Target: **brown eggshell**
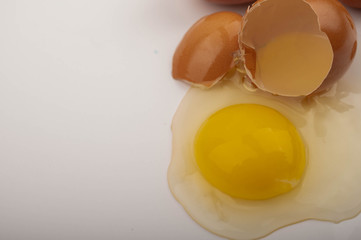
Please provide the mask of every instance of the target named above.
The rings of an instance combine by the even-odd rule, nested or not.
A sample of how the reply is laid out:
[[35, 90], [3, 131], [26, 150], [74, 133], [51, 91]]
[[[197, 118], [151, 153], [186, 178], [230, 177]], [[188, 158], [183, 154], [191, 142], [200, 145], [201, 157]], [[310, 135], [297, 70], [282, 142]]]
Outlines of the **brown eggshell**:
[[361, 8], [361, 0], [340, 0], [340, 1], [349, 6], [357, 8]]
[[[252, 82], [259, 88], [263, 90], [277, 95], [288, 96], [304, 96], [308, 95], [318, 88], [323, 82], [332, 66], [333, 56], [333, 50], [331, 44], [328, 40], [327, 34], [321, 30], [319, 25], [318, 16], [309, 4], [303, 0], [264, 0], [262, 1], [257, 1], [246, 13], [243, 18], [239, 39], [241, 54], [246, 73]], [[304, 81], [303, 78], [294, 78], [293, 81], [291, 76], [286, 78], [284, 84], [276, 81], [264, 80], [268, 78], [261, 75], [257, 66], [261, 59], [257, 59], [258, 55], [257, 51], [271, 42], [278, 37], [287, 34], [296, 32], [310, 34], [325, 39], [324, 45], [325, 53], [325, 61], [320, 70], [321, 77], [310, 81]], [[280, 66], [279, 70], [281, 75], [286, 66]]]
[[[325, 33], [329, 39], [334, 53], [333, 61], [331, 69], [326, 79], [322, 82], [321, 86], [316, 89], [313, 93], [319, 93], [330, 89], [333, 84], [343, 76], [353, 61], [357, 47], [357, 35], [354, 23], [350, 15], [343, 5], [338, 0], [303, 0], [308, 3], [316, 14], [319, 22], [321, 31]], [[248, 73], [251, 78], [255, 76], [255, 65], [246, 62], [246, 66], [248, 69]], [[244, 58], [255, 61], [256, 55], [252, 49], [248, 49], [248, 55]], [[270, 0], [258, 0], [252, 5], [251, 10], [262, 2]], [[246, 47], [242, 41], [240, 41], [240, 48], [247, 53]], [[272, 31], [279, 30], [274, 28]]]
[[172, 74], [174, 79], [183, 80], [198, 86], [205, 87], [209, 87], [213, 85], [223, 77], [234, 65], [234, 59], [233, 55], [238, 49], [238, 35], [242, 19], [241, 15], [231, 12], [219, 12], [204, 17], [195, 23], [187, 32], [178, 46], [173, 57], [173, 67]]
[[254, 2], [254, 0], [207, 0], [207, 1], [219, 4], [233, 5], [242, 4]]
[[334, 57], [333, 64], [328, 76], [322, 84], [315, 92], [320, 92], [329, 89], [336, 81], [340, 79], [350, 66], [357, 50], [357, 35], [355, 25], [349, 13], [341, 3], [336, 0], [307, 0], [318, 16], [321, 28], [322, 31], [326, 33], [331, 43], [334, 53]]

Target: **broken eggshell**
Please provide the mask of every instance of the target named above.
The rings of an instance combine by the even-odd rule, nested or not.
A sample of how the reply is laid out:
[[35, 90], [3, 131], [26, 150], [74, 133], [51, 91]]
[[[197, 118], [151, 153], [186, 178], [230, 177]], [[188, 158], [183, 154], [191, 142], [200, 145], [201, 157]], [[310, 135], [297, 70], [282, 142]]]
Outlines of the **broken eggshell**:
[[321, 30], [327, 34], [332, 46], [334, 54], [333, 64], [331, 70], [321, 86], [315, 92], [321, 92], [330, 89], [335, 82], [340, 79], [350, 66], [355, 56], [357, 48], [357, 34], [354, 22], [351, 16], [344, 6], [338, 0], [307, 0], [316, 13], [319, 19]]
[[238, 39], [238, 34], [241, 26], [242, 16], [233, 12], [218, 12], [204, 17], [197, 21], [187, 32], [178, 46], [173, 57], [172, 75], [174, 79], [183, 80], [194, 85], [201, 87], [211, 87], [221, 79], [230, 69], [234, 67], [234, 53], [239, 50]]
[[[311, 94], [313, 92], [320, 92], [326, 90], [344, 74], [350, 65], [354, 57], [357, 45], [356, 38], [356, 31], [351, 17], [342, 4], [335, 0], [259, 0], [250, 7], [242, 20], [242, 26], [239, 37], [239, 42], [245, 68], [248, 76], [255, 85], [261, 89], [277, 95], [292, 96], [303, 96]], [[285, 87], [280, 84], [275, 85], [271, 82], [264, 83], [257, 73], [257, 50], [266, 45], [277, 37], [291, 32], [300, 32], [328, 38], [333, 52], [332, 65], [329, 70], [322, 78], [316, 81], [302, 85], [300, 81], [293, 86], [285, 82]], [[325, 61], [329, 61], [326, 57]]]

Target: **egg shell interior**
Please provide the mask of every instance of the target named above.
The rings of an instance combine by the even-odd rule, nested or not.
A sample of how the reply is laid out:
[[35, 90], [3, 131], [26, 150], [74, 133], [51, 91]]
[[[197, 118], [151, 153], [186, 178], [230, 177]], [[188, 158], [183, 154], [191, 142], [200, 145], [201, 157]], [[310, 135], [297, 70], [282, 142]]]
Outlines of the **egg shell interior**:
[[[262, 1], [258, 1], [249, 8], [243, 19], [242, 26], [239, 37], [240, 48], [243, 56], [244, 66], [248, 76], [260, 89], [279, 95], [288, 96], [300, 96], [310, 94], [320, 86], [326, 77], [332, 65], [333, 54], [331, 45], [329, 41], [326, 42], [328, 50], [327, 54], [330, 55], [326, 58], [327, 63], [323, 70], [326, 74], [312, 82], [297, 84], [297, 88], [290, 88], [279, 86], [265, 85], [259, 77], [256, 77], [258, 69], [256, 68], [258, 55], [257, 50], [263, 47], [273, 40], [280, 36], [290, 33], [302, 33], [317, 36], [328, 39], [327, 35], [320, 28], [318, 17], [310, 5], [305, 0], [291, 0], [287, 1], [281, 0], [266, 0]], [[316, 71], [314, 70], [322, 67], [316, 65], [309, 71]], [[304, 44], [309, 44], [305, 42]]]

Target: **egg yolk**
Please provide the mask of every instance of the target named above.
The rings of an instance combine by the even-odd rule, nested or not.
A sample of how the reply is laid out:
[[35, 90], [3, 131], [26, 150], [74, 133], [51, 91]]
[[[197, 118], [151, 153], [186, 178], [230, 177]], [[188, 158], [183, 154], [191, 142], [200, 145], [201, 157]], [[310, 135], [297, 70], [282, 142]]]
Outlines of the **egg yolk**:
[[233, 197], [252, 200], [268, 199], [289, 191], [299, 183], [303, 175], [306, 163], [306, 151], [302, 140], [294, 125], [276, 110], [265, 106], [254, 104], [240, 104], [227, 107], [216, 112], [205, 121], [197, 132], [194, 143], [194, 154], [200, 171], [208, 182], [221, 191]]

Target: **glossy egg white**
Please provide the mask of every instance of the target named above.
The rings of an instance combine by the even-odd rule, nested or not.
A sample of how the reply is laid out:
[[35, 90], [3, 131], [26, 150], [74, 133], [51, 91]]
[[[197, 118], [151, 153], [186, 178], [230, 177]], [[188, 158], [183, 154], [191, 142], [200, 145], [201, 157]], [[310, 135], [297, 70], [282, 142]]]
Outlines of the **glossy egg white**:
[[[240, 78], [236, 74], [231, 80], [225, 81], [209, 90], [202, 90], [198, 88], [191, 88], [182, 101], [174, 117], [172, 126], [173, 136], [173, 148], [172, 159], [168, 172], [168, 180], [171, 191], [175, 197], [193, 219], [206, 229], [218, 235], [231, 239], [253, 239], [263, 237], [282, 227], [309, 219], [314, 219], [337, 222], [354, 217], [361, 211], [361, 189], [359, 185], [361, 178], [361, 149], [358, 145], [361, 141], [361, 109], [355, 106], [355, 102], [361, 101], [361, 95], [350, 91], [346, 81], [325, 95], [308, 99], [279, 97], [258, 90], [246, 88], [244, 84], [239, 82]], [[295, 189], [288, 193], [268, 200], [252, 201], [232, 198], [211, 186], [202, 176], [197, 167], [193, 154], [193, 139], [199, 127], [211, 114], [227, 106], [240, 103], [251, 103], [264, 105], [277, 110], [289, 119], [297, 127], [305, 142], [309, 158], [303, 181]]]

